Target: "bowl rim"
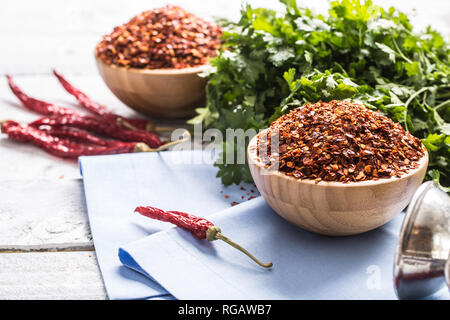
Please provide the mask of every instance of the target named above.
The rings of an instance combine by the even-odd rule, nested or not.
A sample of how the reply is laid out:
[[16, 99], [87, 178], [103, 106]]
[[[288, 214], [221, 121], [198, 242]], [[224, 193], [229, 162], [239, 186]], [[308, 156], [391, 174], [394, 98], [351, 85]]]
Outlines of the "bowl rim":
[[405, 180], [418, 173], [428, 166], [429, 157], [428, 152], [424, 146], [425, 151], [424, 155], [418, 161], [419, 165], [416, 169], [411, 169], [407, 174], [403, 174], [399, 177], [394, 176], [389, 178], [384, 178], [376, 180], [353, 181], [349, 182], [325, 181], [321, 181], [317, 184], [315, 180], [309, 179], [298, 179], [287, 175], [277, 170], [269, 170], [263, 166], [256, 154], [256, 143], [258, 135], [263, 133], [268, 129], [264, 129], [252, 138], [247, 149], [247, 155], [250, 166], [254, 165], [269, 175], [275, 176], [292, 181], [293, 183], [313, 185], [319, 187], [340, 187], [338, 188], [348, 187], [352, 188], [373, 186], [387, 184], [400, 181]]
[[101, 58], [94, 54], [96, 62], [104, 67], [133, 73], [153, 75], [179, 75], [194, 74], [202, 72], [206, 70], [212, 66], [208, 64], [199, 66], [180, 69], [149, 69], [131, 68], [127, 68], [120, 66], [105, 63]]

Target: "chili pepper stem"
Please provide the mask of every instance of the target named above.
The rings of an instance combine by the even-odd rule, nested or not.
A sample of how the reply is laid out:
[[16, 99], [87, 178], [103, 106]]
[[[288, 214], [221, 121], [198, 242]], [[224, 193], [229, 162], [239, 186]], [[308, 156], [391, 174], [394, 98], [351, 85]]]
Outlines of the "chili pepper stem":
[[206, 236], [208, 241], [221, 240], [232, 246], [245, 254], [249, 257], [259, 265], [265, 268], [270, 268], [274, 265], [273, 264], [272, 262], [266, 263], [264, 263], [259, 260], [255, 257], [249, 252], [241, 246], [222, 234], [220, 228], [216, 226], [214, 226], [209, 228], [206, 232]]
[[[146, 131], [155, 133], [168, 132], [172, 131], [175, 129], [171, 127], [169, 127], [159, 126], [151, 122], [148, 122], [145, 129]], [[122, 118], [118, 118], [116, 123], [120, 126], [122, 126], [131, 130], [138, 130], [136, 127], [124, 119]]]
[[142, 143], [137, 143], [134, 149], [134, 152], [157, 152], [165, 150], [173, 146], [181, 143], [187, 140], [188, 138], [186, 137], [184, 138], [164, 144], [157, 148], [152, 148], [147, 145], [148, 144]]
[[133, 130], [137, 130], [137, 128], [133, 125], [127, 121], [122, 118], [117, 118], [116, 123], [117, 121], [117, 125], [122, 126], [128, 129]]
[[154, 123], [153, 123], [149, 121], [146, 127], [146, 131], [158, 133], [165, 132], [169, 132], [174, 130], [174, 128], [172, 127], [159, 126]]
[[5, 133], [3, 127], [4, 124], [10, 121], [12, 121], [8, 119], [6, 120], [0, 120], [0, 131], [1, 133]]
[[188, 137], [184, 137], [184, 138], [166, 143], [163, 145], [155, 149], [158, 151], [161, 151], [166, 149], [168, 148], [184, 142], [188, 140], [189, 139]]
[[[156, 133], [172, 131], [175, 129], [171, 127], [158, 126], [155, 124], [149, 121], [146, 126], [145, 130], [149, 132], [153, 132]], [[118, 126], [122, 126], [128, 129], [133, 130], [138, 130], [136, 127], [129, 122], [123, 118], [118, 117], [116, 121]]]

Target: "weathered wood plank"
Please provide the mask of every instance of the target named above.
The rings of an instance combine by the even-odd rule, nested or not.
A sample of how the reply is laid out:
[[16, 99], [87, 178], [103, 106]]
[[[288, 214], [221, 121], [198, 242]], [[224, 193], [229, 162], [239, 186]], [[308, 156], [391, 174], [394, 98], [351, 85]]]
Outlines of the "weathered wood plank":
[[[66, 178], [80, 178], [77, 162], [59, 159], [46, 153], [35, 147], [10, 141], [3, 134], [0, 138], [0, 180], [7, 179], [40, 178], [52, 178], [57, 179], [62, 176]], [[18, 76], [13, 79], [27, 93], [38, 98], [64, 106], [77, 108], [74, 98], [65, 92], [53, 76], [47, 75], [39, 77], [27, 76]], [[79, 77], [69, 77], [72, 81], [98, 101], [106, 104], [116, 111], [126, 115], [135, 115], [135, 113], [126, 107], [112, 95], [98, 75]], [[25, 123], [35, 120], [39, 115], [24, 109], [18, 100], [10, 91], [7, 85], [0, 85], [0, 119], [10, 119]], [[5, 84], [2, 79], [0, 84]]]
[[[143, 0], [131, 1], [123, 6], [123, 2], [104, 0], [81, 3], [75, 0], [62, 1], [52, 0], [34, 1], [18, 0], [5, 5], [0, 12], [0, 33], [3, 43], [11, 43], [2, 47], [2, 58], [0, 62], [0, 73], [25, 74], [43, 74], [48, 73], [50, 68], [55, 67], [74, 74], [95, 74], [96, 70], [93, 56], [94, 48], [104, 35], [112, 31], [114, 26], [127, 22], [132, 17], [140, 12], [165, 5], [169, 2], [162, 0], [147, 1]], [[181, 5], [186, 9], [203, 17], [219, 16], [235, 19], [239, 17], [241, 1], [215, 1], [206, 6], [203, 0], [193, 0], [189, 1], [175, 0], [169, 3]], [[250, 2], [270, 5], [281, 7], [277, 2], [268, 0]]]
[[[128, 2], [126, 6], [116, 0], [101, 0], [88, 2], [48, 0], [35, 1], [17, 0], [3, 5], [0, 11], [0, 36], [3, 41], [0, 74], [31, 75], [16, 77], [17, 81], [26, 91], [38, 97], [69, 106], [74, 106], [74, 100], [61, 89], [50, 73], [52, 67], [71, 77], [69, 79], [98, 101], [125, 115], [134, 114], [111, 94], [98, 75], [93, 58], [93, 50], [102, 35], [110, 32], [114, 26], [124, 22], [139, 12], [167, 4], [165, 0], [137, 0]], [[88, 248], [92, 244], [85, 214], [79, 181], [65, 180], [80, 177], [77, 164], [55, 158], [36, 148], [11, 142], [1, 137], [0, 142], [0, 250], [52, 250]], [[36, 253], [0, 253], [0, 299], [102, 299], [106, 297], [94, 254], [89, 252], [40, 252]], [[420, 0], [374, 0], [385, 7], [393, 5], [409, 13], [416, 8], [412, 21], [416, 28], [422, 29], [428, 24], [445, 33], [450, 34], [450, 21], [448, 17], [449, 1], [445, 0], [424, 1]], [[208, 2], [201, 0], [172, 0], [171, 3], [180, 5], [192, 12], [204, 17], [215, 16], [235, 19], [239, 18], [240, 0], [220, 0]], [[24, 122], [34, 120], [37, 116], [20, 108], [15, 97], [9, 91], [4, 81], [0, 79], [0, 119], [12, 119]], [[283, 7], [275, 0], [250, 0], [253, 5], [275, 8]], [[310, 1], [306, 5], [324, 12], [328, 4], [327, 0]], [[51, 183], [45, 179], [55, 179]], [[53, 197], [50, 201], [48, 195]]]
[[75, 248], [80, 249], [93, 249], [93, 244], [87, 218], [84, 198], [82, 180], [60, 179], [42, 180], [34, 179], [32, 180], [4, 180], [0, 182], [0, 251], [12, 251], [19, 250], [23, 251], [38, 250], [55, 250]]
[[0, 254], [0, 299], [47, 299], [51, 300], [58, 299], [107, 299], [106, 295], [94, 252], [46, 252], [42, 253], [4, 253]]
[[[74, 74], [96, 74], [93, 53], [96, 44], [104, 34], [111, 32], [113, 27], [127, 21], [137, 13], [167, 4], [165, 0], [154, 0], [150, 2], [143, 0], [129, 1], [125, 7], [122, 2], [106, 0], [92, 1], [81, 5], [79, 1], [73, 0], [63, 1], [51, 0], [35, 1], [17, 0], [4, 5], [0, 13], [0, 33], [3, 43], [10, 44], [2, 47], [2, 58], [0, 62], [0, 73], [27, 74], [41, 74], [48, 73], [50, 68], [55, 67]], [[431, 24], [435, 28], [448, 34], [450, 33], [450, 21], [448, 17], [449, 2], [445, 0], [434, 0], [430, 2], [419, 0], [377, 0], [376, 3], [384, 7], [395, 6], [408, 13], [412, 13], [412, 23], [417, 28], [422, 29]], [[236, 20], [239, 16], [241, 0], [217, 0], [209, 3], [201, 0], [184, 1], [180, 0], [173, 0], [169, 2], [180, 5], [186, 9], [203, 17], [223, 17]], [[257, 6], [279, 9], [283, 7], [278, 1], [270, 0], [251, 0], [250, 3]], [[323, 13], [328, 7], [328, 0], [317, 0], [306, 3], [298, 2]], [[413, 8], [417, 9], [414, 14]]]
[[[56, 179], [62, 176], [66, 178], [80, 178], [77, 162], [60, 159], [50, 155], [36, 147], [9, 141], [4, 135], [0, 135], [0, 181], [4, 179], [43, 178], [52, 178]], [[63, 89], [52, 74], [38, 76], [15, 76], [14, 80], [24, 91], [32, 96], [63, 106], [74, 108], [81, 112], [87, 112], [79, 108], [74, 98]], [[119, 101], [108, 89], [98, 74], [93, 75], [72, 75], [68, 77], [70, 81], [84, 91], [95, 100], [108, 106], [111, 110], [123, 115], [135, 117], [139, 115]], [[38, 119], [40, 116], [25, 109], [11, 92], [7, 85], [1, 85], [4, 80], [0, 80], [0, 120], [9, 119], [25, 123]], [[184, 125], [184, 120], [179, 121], [159, 122], [157, 124]], [[61, 73], [66, 73], [67, 69], [60, 69]]]

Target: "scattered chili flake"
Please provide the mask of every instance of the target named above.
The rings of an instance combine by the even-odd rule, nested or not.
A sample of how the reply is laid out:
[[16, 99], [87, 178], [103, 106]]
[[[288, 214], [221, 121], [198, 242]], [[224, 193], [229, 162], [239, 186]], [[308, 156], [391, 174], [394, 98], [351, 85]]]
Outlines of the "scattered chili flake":
[[240, 189], [240, 190], [245, 191], [247, 190], [245, 188], [241, 186]]
[[104, 36], [103, 40], [96, 46], [96, 55], [107, 64], [112, 64], [125, 67], [152, 69], [178, 69], [208, 64], [209, 59], [215, 56], [217, 51], [220, 47], [221, 28], [217, 25], [206, 21], [192, 14], [177, 6], [168, 5], [164, 7], [144, 12], [134, 17], [126, 24], [115, 27], [111, 34]]
[[239, 202], [234, 201], [229, 204], [232, 206], [234, 206], [240, 204]]
[[[347, 101], [338, 101], [334, 100], [328, 103], [319, 101], [313, 104], [309, 103], [293, 110], [272, 123], [264, 136], [259, 136], [258, 143], [258, 155], [266, 167], [273, 166], [278, 160], [279, 171], [299, 179], [308, 179], [315, 180], [317, 184], [321, 181], [334, 181], [345, 182], [370, 180], [400, 176], [418, 167], [418, 161], [425, 155], [425, 148], [419, 139], [413, 136], [401, 126], [379, 112], [373, 111], [361, 104]], [[272, 140], [277, 135], [279, 139], [279, 152], [272, 152], [271, 148]]]
[[251, 200], [257, 197], [253, 195], [251, 196], [246, 200]]
[[229, 198], [229, 195], [224, 195], [224, 198], [227, 199]]

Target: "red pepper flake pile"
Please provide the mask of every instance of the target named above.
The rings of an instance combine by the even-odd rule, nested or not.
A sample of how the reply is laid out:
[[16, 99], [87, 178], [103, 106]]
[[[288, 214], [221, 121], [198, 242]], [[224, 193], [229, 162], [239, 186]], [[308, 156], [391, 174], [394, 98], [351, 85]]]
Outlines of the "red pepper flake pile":
[[[419, 166], [418, 162], [424, 155], [425, 149], [420, 140], [404, 130], [402, 126], [378, 112], [372, 111], [362, 104], [334, 100], [330, 102], [318, 102], [314, 104], [309, 103], [292, 111], [273, 122], [265, 135], [258, 140], [258, 154], [266, 167], [274, 165], [274, 161], [279, 161], [279, 171], [299, 179], [311, 179], [317, 182], [324, 181], [334, 181], [345, 182], [371, 180], [400, 176]], [[279, 131], [279, 153], [271, 153], [270, 146], [272, 140]]]
[[178, 69], [208, 64], [209, 59], [215, 56], [217, 51], [220, 47], [221, 28], [194, 15], [177, 6], [168, 5], [164, 7], [144, 12], [134, 17], [126, 24], [115, 27], [113, 32], [103, 38], [96, 48], [96, 56], [103, 60], [106, 64], [112, 64], [124, 67], [155, 69]]

